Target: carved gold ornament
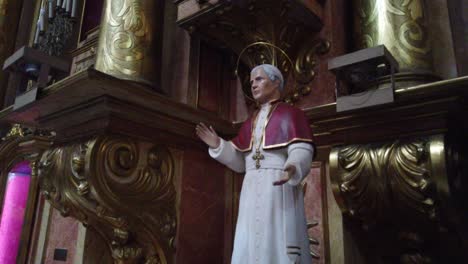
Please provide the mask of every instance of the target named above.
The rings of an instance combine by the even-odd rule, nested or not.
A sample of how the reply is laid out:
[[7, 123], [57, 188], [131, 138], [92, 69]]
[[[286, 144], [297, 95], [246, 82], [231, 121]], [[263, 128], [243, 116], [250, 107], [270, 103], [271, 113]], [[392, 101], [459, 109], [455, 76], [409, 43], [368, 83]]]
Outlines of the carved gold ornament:
[[174, 162], [170, 151], [163, 146], [138, 141], [127, 138], [107, 136], [100, 136], [84, 142], [51, 149], [45, 152], [40, 159], [39, 168], [39, 174], [43, 195], [65, 216], [72, 216], [87, 225], [95, 228], [108, 244], [115, 263], [172, 263], [174, 250], [173, 243], [176, 231], [175, 188], [173, 183], [174, 177]]
[[431, 56], [431, 48], [425, 16], [424, 4], [422, 0], [407, 0], [401, 1], [379, 0], [363, 1], [365, 0], [356, 0], [356, 17], [358, 22], [356, 28], [358, 39], [358, 46], [362, 48], [372, 47], [377, 45], [384, 44], [397, 59], [402, 68], [414, 68], [431, 69], [432, 65]]
[[152, 0], [106, 0], [104, 4], [103, 18], [101, 23], [99, 41], [96, 60], [96, 69], [119, 78], [153, 84], [155, 83], [155, 77], [154, 72], [156, 65], [156, 61], [154, 47], [156, 39], [155, 34], [158, 34], [156, 21], [160, 20], [158, 16], [157, 3]]
[[147, 26], [145, 14], [141, 11], [141, 5], [140, 1], [124, 0], [120, 1], [106, 1], [107, 6], [105, 9], [105, 17], [110, 34], [104, 36], [106, 45], [104, 47], [104, 66], [107, 71], [120, 73], [125, 75], [134, 76], [138, 73], [139, 63], [141, 63], [143, 58], [143, 48], [141, 45], [147, 30]]
[[335, 196], [342, 210], [355, 217], [369, 221], [377, 221], [382, 219], [388, 214], [388, 210], [400, 209], [416, 212], [430, 219], [435, 219], [437, 215], [434, 188], [434, 179], [441, 176], [432, 174], [431, 168], [430, 147], [436, 144], [438, 140], [424, 139], [407, 140], [397, 140], [393, 142], [380, 144], [354, 145], [334, 148], [330, 155], [330, 166], [332, 183]]
[[10, 138], [19, 137], [24, 137], [25, 133], [24, 129], [22, 128], [20, 124], [13, 124], [10, 130], [5, 137], [2, 138], [2, 140], [5, 140]]

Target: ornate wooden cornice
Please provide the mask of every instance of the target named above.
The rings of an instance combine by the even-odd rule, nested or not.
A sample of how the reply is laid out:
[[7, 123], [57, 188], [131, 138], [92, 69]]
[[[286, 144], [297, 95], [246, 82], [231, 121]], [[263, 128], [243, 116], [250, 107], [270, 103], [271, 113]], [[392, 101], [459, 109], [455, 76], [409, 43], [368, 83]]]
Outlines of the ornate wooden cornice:
[[126, 136], [137, 136], [143, 139], [169, 141], [176, 145], [182, 143], [192, 145], [196, 138], [194, 127], [199, 121], [211, 124], [219, 130], [221, 134], [230, 135], [235, 133], [233, 125], [229, 122], [220, 119], [214, 114], [195, 109], [189, 106], [174, 101], [153, 91], [149, 87], [129, 81], [123, 81], [111, 76], [92, 69], [86, 69], [68, 78], [62, 80], [46, 88], [38, 95], [39, 100], [12, 113], [12, 109], [5, 109], [3, 120], [10, 122], [21, 123], [36, 127], [55, 131], [57, 135], [55, 142], [63, 142], [105, 133], [110, 131], [114, 133]]

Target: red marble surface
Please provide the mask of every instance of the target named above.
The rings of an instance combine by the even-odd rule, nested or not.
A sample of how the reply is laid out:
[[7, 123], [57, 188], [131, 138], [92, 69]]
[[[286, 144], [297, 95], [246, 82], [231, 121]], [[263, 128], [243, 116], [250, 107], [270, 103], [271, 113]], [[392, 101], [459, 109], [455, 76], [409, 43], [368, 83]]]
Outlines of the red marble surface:
[[39, 195], [36, 204], [36, 210], [35, 214], [33, 227], [30, 246], [30, 250], [28, 250], [28, 257], [27, 259], [32, 261], [34, 260], [38, 245], [38, 241], [40, 233], [40, 229], [43, 215], [44, 211], [44, 205], [46, 202], [43, 195]]
[[229, 101], [230, 107], [230, 120], [232, 120], [235, 122], [240, 122], [246, 120], [248, 117], [247, 105], [246, 104], [244, 93], [243, 93], [241, 84], [238, 78], [235, 79], [230, 81], [231, 83], [230, 88], [230, 98], [233, 98]]
[[[75, 256], [77, 240], [78, 232], [78, 226], [79, 222], [75, 219], [70, 217], [63, 218], [60, 214], [56, 209], [53, 209], [50, 216], [49, 223], [49, 230], [46, 248], [44, 263], [51, 264], [72, 264]], [[67, 255], [67, 261], [57, 261], [53, 260], [54, 254], [54, 249], [59, 248], [68, 250]]]
[[321, 171], [320, 167], [316, 167], [320, 164], [315, 163], [309, 174], [306, 178], [305, 181], [307, 185], [304, 199], [305, 203], [305, 209], [307, 221], [308, 223], [313, 221], [318, 222], [318, 225], [309, 229], [309, 237], [315, 238], [319, 241], [319, 245], [312, 245], [311, 248], [315, 252], [320, 256], [319, 260], [315, 259], [313, 263], [316, 264], [328, 263], [326, 259], [325, 249], [327, 241], [325, 241], [324, 230], [324, 224], [326, 227], [326, 216], [324, 219], [323, 210], [324, 210], [323, 195], [322, 190], [325, 190], [324, 185], [322, 181]]
[[184, 152], [180, 196], [178, 234], [176, 242], [176, 264], [223, 263], [223, 258], [231, 256], [224, 256], [224, 224], [225, 196], [224, 183], [225, 167], [211, 159], [206, 151], [192, 150], [187, 150]]
[[312, 90], [310, 94], [302, 98], [296, 105], [302, 109], [332, 103], [336, 101], [335, 96], [335, 77], [332, 73], [328, 71], [328, 60], [334, 57], [342, 55], [346, 53], [346, 30], [351, 30], [351, 25], [346, 25], [346, 15], [345, 0], [336, 0], [334, 1], [325, 1], [323, 16], [324, 27], [318, 36], [331, 42], [331, 46], [330, 51], [324, 55], [316, 57], [318, 64], [315, 69], [317, 75], [311, 85]]
[[220, 107], [220, 100], [222, 85], [222, 66], [223, 62], [222, 53], [215, 49], [209, 46], [202, 42], [200, 49], [199, 80], [199, 85], [198, 106], [203, 109], [213, 112], [217, 113]]
[[190, 34], [181, 28], [177, 27], [174, 30], [175, 39], [170, 61], [168, 64], [163, 66], [170, 68], [165, 73], [163, 69], [163, 74], [167, 74], [171, 76], [168, 82], [169, 88], [170, 90], [166, 93], [171, 94], [172, 98], [178, 101], [183, 103], [187, 103], [189, 75], [189, 67], [190, 45]]

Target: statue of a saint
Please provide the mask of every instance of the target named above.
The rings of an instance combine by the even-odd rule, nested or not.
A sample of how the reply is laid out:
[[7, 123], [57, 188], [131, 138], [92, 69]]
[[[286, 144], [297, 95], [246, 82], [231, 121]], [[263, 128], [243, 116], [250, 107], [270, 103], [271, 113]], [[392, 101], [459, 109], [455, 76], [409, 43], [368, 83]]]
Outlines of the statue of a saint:
[[209, 154], [215, 159], [237, 172], [245, 172], [240, 198], [238, 219], [235, 234], [234, 246], [231, 264], [276, 264], [295, 263], [310, 264], [311, 260], [304, 208], [303, 194], [300, 183], [309, 172], [314, 151], [311, 131], [304, 113], [299, 109], [279, 101], [284, 82], [281, 72], [274, 66], [267, 64], [256, 66], [252, 71], [250, 79], [252, 95], [260, 107], [242, 126], [237, 137], [228, 142], [218, 136], [213, 128], [201, 123], [196, 126], [197, 135], [209, 146]]

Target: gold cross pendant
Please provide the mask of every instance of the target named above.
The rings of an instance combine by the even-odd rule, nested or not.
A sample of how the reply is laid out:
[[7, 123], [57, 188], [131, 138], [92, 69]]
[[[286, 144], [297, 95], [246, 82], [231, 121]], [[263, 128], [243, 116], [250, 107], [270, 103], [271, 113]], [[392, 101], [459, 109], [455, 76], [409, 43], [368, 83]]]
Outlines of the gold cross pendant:
[[260, 149], [257, 149], [254, 156], [252, 156], [252, 159], [255, 160], [256, 164], [256, 169], [259, 169], [260, 167], [260, 160], [263, 160], [264, 159], [264, 155], [261, 154], [259, 150]]

